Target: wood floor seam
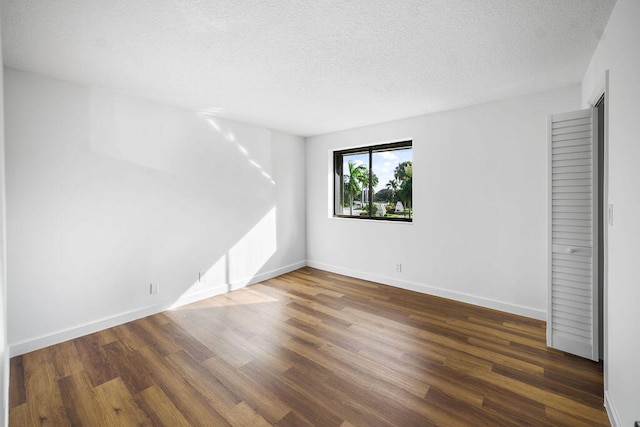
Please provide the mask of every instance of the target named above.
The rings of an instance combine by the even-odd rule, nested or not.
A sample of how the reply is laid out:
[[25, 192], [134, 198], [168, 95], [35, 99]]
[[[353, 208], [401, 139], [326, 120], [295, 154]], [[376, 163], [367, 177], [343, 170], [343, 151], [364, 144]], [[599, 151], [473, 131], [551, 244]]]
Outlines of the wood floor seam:
[[306, 267], [264, 282], [12, 358], [10, 362], [9, 426], [342, 426], [552, 426], [609, 426], [604, 406], [602, 364], [545, 347], [545, 322], [537, 320]]

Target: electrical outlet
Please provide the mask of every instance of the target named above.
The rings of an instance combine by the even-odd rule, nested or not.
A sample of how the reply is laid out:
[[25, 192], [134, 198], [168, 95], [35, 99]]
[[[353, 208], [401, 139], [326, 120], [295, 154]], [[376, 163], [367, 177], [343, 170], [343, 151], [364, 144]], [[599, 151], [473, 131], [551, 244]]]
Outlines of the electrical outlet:
[[397, 272], [401, 272], [402, 270], [402, 263], [400, 262], [396, 262], [395, 267], [395, 271]]
[[150, 283], [149, 288], [149, 293], [152, 294], [157, 294], [159, 291], [159, 283]]
[[207, 281], [206, 280], [205, 276], [202, 272], [198, 272], [198, 283], [202, 283]]

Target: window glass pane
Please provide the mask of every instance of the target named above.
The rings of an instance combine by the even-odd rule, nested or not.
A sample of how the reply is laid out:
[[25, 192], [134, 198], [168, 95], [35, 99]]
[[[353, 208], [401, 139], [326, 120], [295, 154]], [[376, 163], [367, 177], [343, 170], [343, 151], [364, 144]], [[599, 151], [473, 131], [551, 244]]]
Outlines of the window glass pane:
[[334, 215], [369, 219], [412, 222], [412, 174], [413, 170], [412, 157], [412, 140], [403, 142], [391, 143], [338, 151], [334, 152]]
[[342, 156], [342, 181], [343, 185], [342, 210], [342, 215], [355, 216], [368, 216], [367, 206], [369, 202], [369, 155], [366, 151], [365, 153], [346, 154]]
[[411, 218], [413, 214], [412, 209], [412, 148], [373, 151], [372, 156], [372, 167], [374, 192], [373, 203], [374, 216], [393, 218]]

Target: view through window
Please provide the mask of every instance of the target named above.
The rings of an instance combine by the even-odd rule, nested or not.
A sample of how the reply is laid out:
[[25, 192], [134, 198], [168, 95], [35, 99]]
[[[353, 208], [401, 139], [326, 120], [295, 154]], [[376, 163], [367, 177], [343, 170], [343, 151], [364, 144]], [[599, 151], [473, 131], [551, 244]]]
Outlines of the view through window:
[[413, 171], [412, 156], [412, 141], [404, 141], [395, 143], [344, 150], [334, 152], [334, 216], [373, 219], [401, 221], [412, 221], [412, 175]]

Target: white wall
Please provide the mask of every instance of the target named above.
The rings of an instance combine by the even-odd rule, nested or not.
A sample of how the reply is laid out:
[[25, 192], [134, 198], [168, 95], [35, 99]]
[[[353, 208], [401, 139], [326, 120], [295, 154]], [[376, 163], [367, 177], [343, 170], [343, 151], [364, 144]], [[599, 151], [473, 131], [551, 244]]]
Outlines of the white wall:
[[583, 103], [588, 103], [601, 88], [604, 80], [605, 70], [609, 70], [609, 90], [607, 94], [609, 175], [608, 196], [609, 202], [614, 204], [613, 226], [608, 227], [608, 277], [606, 302], [605, 397], [608, 411], [614, 425], [631, 427], [640, 417], [640, 262], [640, 112], [640, 0], [618, 0], [613, 10], [598, 47], [585, 74], [582, 86]]
[[[3, 70], [0, 68], [0, 425], [4, 426], [8, 425], [9, 373], [9, 353], [7, 349], [6, 286], [6, 240], [5, 217], [5, 171], [4, 160], [5, 156], [4, 131], [4, 85], [2, 84]], [[0, 39], [0, 57], [2, 57], [2, 44]]]
[[[538, 318], [545, 319], [547, 279], [547, 196], [546, 177], [547, 149], [546, 120], [548, 114], [580, 108], [579, 84], [566, 88], [437, 114], [424, 116], [315, 137], [307, 138], [307, 257], [311, 266]], [[415, 216], [412, 224], [331, 218], [331, 150], [412, 138], [414, 168], [413, 201]], [[395, 264], [402, 261], [402, 273], [395, 273]]]
[[[169, 306], [196, 300], [300, 267], [305, 263], [304, 179], [300, 170], [304, 162], [304, 144], [301, 138], [130, 97], [5, 68], [7, 187], [8, 342], [14, 355], [158, 311]], [[159, 283], [159, 293], [150, 296], [149, 283]], [[198, 283], [199, 272], [205, 279]]]

